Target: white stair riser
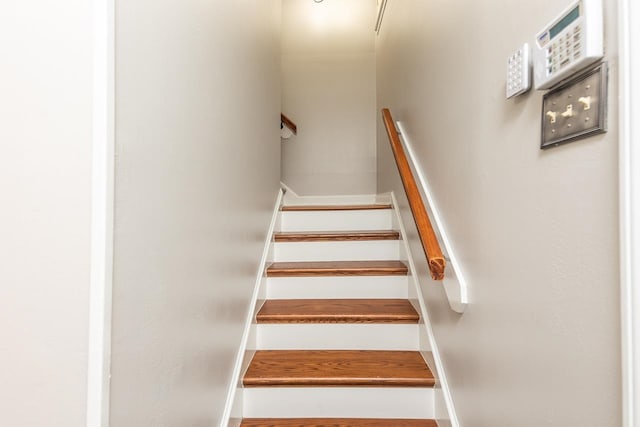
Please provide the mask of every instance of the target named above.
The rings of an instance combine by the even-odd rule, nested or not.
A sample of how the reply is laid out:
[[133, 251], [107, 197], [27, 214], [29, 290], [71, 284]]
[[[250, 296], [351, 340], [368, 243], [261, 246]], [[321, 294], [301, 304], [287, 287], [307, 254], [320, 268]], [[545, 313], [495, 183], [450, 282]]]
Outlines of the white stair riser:
[[434, 418], [434, 388], [374, 387], [298, 387], [294, 388], [282, 387], [252, 387], [242, 389], [244, 396], [244, 417], [249, 418], [338, 417], [345, 418]]
[[281, 212], [281, 223], [282, 231], [340, 231], [363, 230], [388, 230], [392, 229], [392, 211], [389, 209], [379, 209], [375, 210], [347, 211], [285, 211]]
[[417, 324], [258, 324], [257, 329], [257, 349], [266, 350], [415, 350], [419, 350], [419, 330]]
[[355, 261], [366, 260], [399, 260], [400, 245], [398, 241], [388, 240], [378, 240], [376, 241], [353, 241], [331, 242], [279, 242], [274, 244], [274, 256], [276, 261], [346, 261], [351, 260]]
[[295, 196], [289, 191], [287, 191], [284, 196], [284, 205], [289, 206], [302, 206], [317, 205], [321, 206], [332, 205], [352, 205], [391, 204], [392, 199], [389, 194], [377, 195], [378, 194], [360, 195], [324, 196]]
[[271, 299], [314, 299], [333, 298], [337, 299], [344, 298], [408, 298], [408, 276], [337, 276], [335, 277], [279, 277], [267, 279], [266, 298]]

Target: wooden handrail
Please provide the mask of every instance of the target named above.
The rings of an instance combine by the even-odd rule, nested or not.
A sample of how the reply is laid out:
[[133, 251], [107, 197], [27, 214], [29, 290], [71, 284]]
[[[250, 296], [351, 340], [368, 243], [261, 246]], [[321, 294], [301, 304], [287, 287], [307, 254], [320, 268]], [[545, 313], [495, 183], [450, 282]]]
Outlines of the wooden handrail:
[[290, 129], [293, 133], [293, 134], [297, 134], [297, 125], [290, 119], [285, 115], [281, 113], [281, 122]]
[[387, 132], [399, 172], [409, 204], [428, 263], [431, 276], [434, 280], [443, 280], [446, 262], [439, 243], [418, 188], [417, 184], [412, 172], [394, 122], [389, 109], [382, 109], [383, 119]]

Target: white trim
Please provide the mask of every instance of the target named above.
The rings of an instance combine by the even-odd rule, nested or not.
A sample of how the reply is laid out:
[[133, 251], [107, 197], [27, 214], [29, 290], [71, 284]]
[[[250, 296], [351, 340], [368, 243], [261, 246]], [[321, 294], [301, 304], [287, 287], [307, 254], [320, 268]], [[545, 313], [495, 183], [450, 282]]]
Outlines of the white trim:
[[239, 350], [237, 354], [233, 372], [227, 395], [226, 402], [222, 418], [221, 417], [220, 427], [228, 427], [235, 408], [242, 413], [242, 409], [238, 407], [242, 405], [242, 394], [240, 393], [238, 397], [238, 402], [235, 402], [240, 379], [245, 361], [245, 355], [248, 350], [250, 335], [255, 334], [254, 327], [253, 327], [257, 303], [264, 290], [266, 279], [266, 266], [270, 256], [274, 232], [278, 223], [279, 212], [284, 194], [282, 190], [279, 190], [276, 200], [271, 220], [265, 240], [265, 245], [258, 269], [253, 293], [251, 299], [249, 308], [245, 322], [244, 330]]
[[299, 197], [297, 193], [286, 184], [284, 182], [280, 181], [280, 185], [283, 190], [285, 194], [289, 194], [291, 195], [295, 198]]
[[445, 271], [445, 278], [442, 282], [451, 309], [458, 313], [463, 313], [468, 303], [468, 298], [467, 283], [462, 268], [454, 251], [431, 192], [428, 183], [422, 170], [401, 122], [397, 122], [396, 124], [400, 132], [402, 141], [408, 155], [413, 171], [418, 177], [423, 195], [426, 199], [429, 211], [437, 232], [443, 245], [444, 254], [448, 259], [448, 267]]
[[92, 214], [91, 235], [91, 261], [89, 315], [87, 403], [86, 423], [87, 427], [107, 427], [109, 423], [109, 397], [110, 375], [112, 290], [113, 246], [114, 178], [114, 99], [115, 95], [114, 70], [115, 65], [114, 50], [114, 0], [93, 0], [93, 113], [91, 210]]
[[621, 291], [622, 374], [623, 396], [623, 427], [640, 427], [640, 288], [640, 261], [640, 225], [638, 221], [640, 214], [640, 150], [638, 146], [640, 134], [640, 110], [634, 102], [640, 95], [640, 30], [637, 24], [640, 20], [640, 8], [635, 0], [618, 0], [619, 18], [619, 115], [619, 123], [620, 225]]
[[[420, 288], [419, 277], [408, 242], [408, 236], [398, 208], [397, 200], [394, 192], [390, 192], [394, 208], [395, 218], [402, 237], [406, 260], [409, 265], [410, 276], [409, 280], [414, 284], [414, 292], [411, 292], [411, 299], [417, 301], [421, 317], [428, 341], [427, 343], [421, 344], [421, 352], [430, 352], [437, 376], [439, 387], [435, 387], [435, 398], [436, 402], [443, 401], [445, 405], [447, 413], [443, 415], [436, 413], [439, 425], [449, 425], [452, 427], [459, 427], [459, 423], [457, 417], [453, 400], [442, 361], [440, 355], [424, 300]], [[449, 419], [441, 419], [444, 415]]]
[[382, 22], [386, 8], [386, 6], [387, 0], [378, 0], [377, 9], [377, 16], [374, 30], [378, 35], [379, 33], [381, 28]]

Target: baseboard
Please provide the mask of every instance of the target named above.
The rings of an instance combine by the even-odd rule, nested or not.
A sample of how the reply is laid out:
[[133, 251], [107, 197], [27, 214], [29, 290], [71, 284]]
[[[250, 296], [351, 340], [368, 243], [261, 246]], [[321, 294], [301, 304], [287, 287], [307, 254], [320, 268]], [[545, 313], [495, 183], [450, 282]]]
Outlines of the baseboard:
[[397, 200], [393, 191], [390, 195], [394, 209], [394, 226], [401, 232], [401, 258], [409, 265], [409, 298], [419, 312], [422, 320], [420, 324], [421, 330], [421, 338], [426, 337], [426, 340], [420, 338], [420, 350], [423, 354], [427, 363], [432, 371], [436, 373], [437, 383], [435, 388], [434, 403], [438, 425], [442, 427], [459, 427], [454, 405], [446, 375], [436, 342], [420, 287], [419, 277], [408, 242], [408, 236], [398, 208]]
[[241, 343], [236, 359], [232, 377], [227, 394], [227, 398], [222, 418], [221, 417], [220, 427], [225, 427], [237, 425], [237, 420], [242, 418], [243, 409], [242, 406], [242, 393], [238, 393], [238, 389], [241, 383], [241, 376], [251, 358], [251, 349], [256, 347], [250, 344], [250, 340], [255, 340], [254, 322], [257, 305], [263, 294], [266, 280], [265, 270], [268, 262], [272, 261], [272, 247], [273, 235], [278, 226], [278, 215], [284, 194], [283, 190], [279, 190], [275, 203], [271, 220], [265, 240], [264, 250], [258, 268], [254, 289], [245, 323], [245, 326]]

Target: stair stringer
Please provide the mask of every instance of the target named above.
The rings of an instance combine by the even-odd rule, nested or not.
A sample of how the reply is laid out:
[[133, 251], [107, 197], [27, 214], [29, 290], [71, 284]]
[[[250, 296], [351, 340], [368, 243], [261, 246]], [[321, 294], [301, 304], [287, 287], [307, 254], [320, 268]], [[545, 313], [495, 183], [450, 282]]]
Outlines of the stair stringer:
[[224, 427], [239, 427], [243, 417], [242, 378], [255, 352], [257, 330], [256, 315], [266, 297], [266, 266], [274, 260], [274, 233], [280, 230], [280, 210], [283, 200], [284, 191], [280, 189], [277, 195], [271, 220], [265, 240], [265, 244], [259, 266], [246, 320], [239, 350], [237, 355], [231, 380], [227, 394], [225, 408], [219, 426]]
[[435, 387], [435, 406], [436, 420], [439, 427], [460, 427], [456, 414], [452, 397], [446, 376], [424, 300], [421, 291], [413, 255], [408, 244], [408, 236], [398, 208], [398, 203], [394, 192], [390, 193], [393, 214], [392, 215], [394, 229], [399, 230], [401, 236], [400, 259], [408, 264], [409, 270], [408, 278], [409, 282], [409, 298], [420, 316], [420, 337], [419, 348], [429, 367], [435, 373], [437, 381]]

